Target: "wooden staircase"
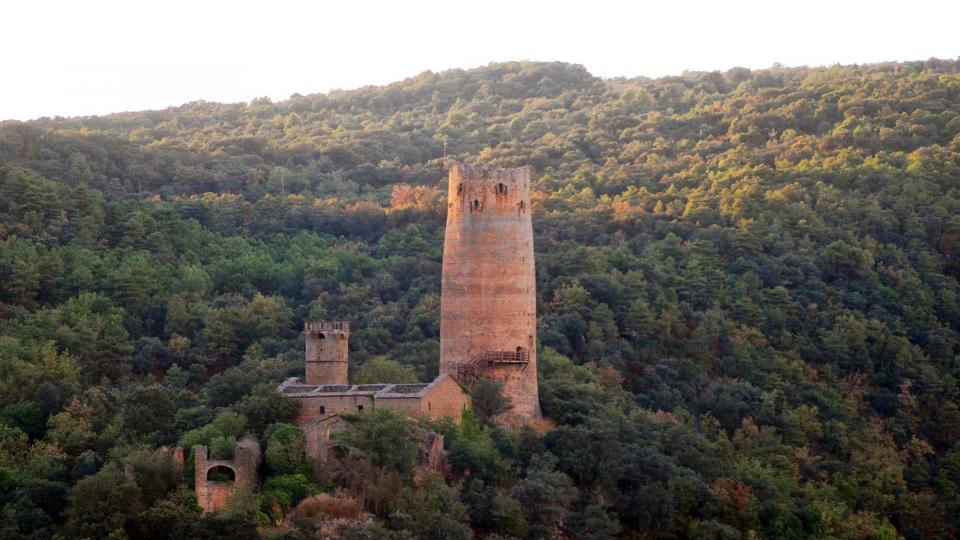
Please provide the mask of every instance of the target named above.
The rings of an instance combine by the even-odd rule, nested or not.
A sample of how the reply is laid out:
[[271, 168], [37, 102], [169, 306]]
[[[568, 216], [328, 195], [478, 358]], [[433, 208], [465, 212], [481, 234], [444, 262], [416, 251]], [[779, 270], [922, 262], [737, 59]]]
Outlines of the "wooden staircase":
[[497, 366], [506, 365], [516, 365], [524, 369], [529, 362], [529, 351], [522, 349], [514, 351], [482, 351], [474, 354], [465, 362], [457, 364], [456, 379], [464, 386], [471, 388], [482, 378], [489, 377]]

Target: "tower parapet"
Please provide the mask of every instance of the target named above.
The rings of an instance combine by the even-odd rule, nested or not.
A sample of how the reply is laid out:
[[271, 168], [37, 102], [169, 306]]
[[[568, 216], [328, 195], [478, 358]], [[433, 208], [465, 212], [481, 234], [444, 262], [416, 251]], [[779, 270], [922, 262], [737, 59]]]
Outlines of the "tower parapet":
[[[443, 258], [441, 308], [441, 348], [440, 371], [457, 377], [463, 385], [482, 375], [502, 382], [504, 395], [512, 400], [513, 408], [506, 421], [522, 421], [540, 417], [536, 362], [536, 299], [532, 223], [530, 211], [531, 167], [509, 169], [474, 167], [458, 164], [448, 172], [448, 209]], [[509, 357], [523, 361], [495, 361]]]
[[349, 339], [350, 331], [349, 322], [343, 321], [306, 321], [304, 327], [306, 347], [306, 369], [305, 384], [328, 384], [343, 385], [347, 384], [349, 361]]

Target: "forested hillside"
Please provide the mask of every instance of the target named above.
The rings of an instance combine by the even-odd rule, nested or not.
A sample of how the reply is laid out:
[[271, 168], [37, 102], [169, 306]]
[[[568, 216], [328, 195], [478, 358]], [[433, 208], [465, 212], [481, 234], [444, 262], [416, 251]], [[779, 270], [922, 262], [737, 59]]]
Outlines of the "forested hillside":
[[[309, 493], [339, 489], [356, 496], [377, 518], [376, 524], [347, 526], [341, 534], [357, 538], [575, 537], [580, 538], [957, 538], [960, 512], [960, 61], [930, 61], [857, 67], [744, 69], [652, 79], [600, 79], [570, 64], [513, 63], [417, 76], [388, 86], [239, 104], [193, 103], [165, 110], [0, 125], [0, 537], [184, 538], [311, 537], [313, 522], [282, 517]], [[325, 318], [351, 321], [351, 376], [430, 379], [438, 373], [440, 276], [448, 159], [493, 166], [533, 165], [542, 406], [554, 429], [489, 428], [483, 409], [458, 427], [443, 425], [451, 470], [416, 486], [407, 467], [381, 458], [397, 441], [351, 435], [370, 460], [366, 474], [316, 470], [297, 456], [297, 434], [285, 425], [297, 410], [272, 390], [281, 379], [303, 372], [303, 320]], [[150, 456], [161, 445], [205, 443], [226, 451], [246, 432], [261, 438], [268, 460], [262, 488], [228, 511], [201, 517], [186, 487]]]

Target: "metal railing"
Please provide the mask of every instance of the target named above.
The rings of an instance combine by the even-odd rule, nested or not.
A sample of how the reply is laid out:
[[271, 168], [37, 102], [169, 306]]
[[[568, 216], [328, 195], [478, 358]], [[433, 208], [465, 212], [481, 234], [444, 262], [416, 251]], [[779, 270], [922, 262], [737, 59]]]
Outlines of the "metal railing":
[[457, 380], [462, 384], [471, 388], [480, 378], [489, 377], [495, 367], [503, 364], [524, 366], [529, 363], [529, 351], [522, 349], [514, 351], [482, 351], [474, 354], [467, 361], [457, 365]]

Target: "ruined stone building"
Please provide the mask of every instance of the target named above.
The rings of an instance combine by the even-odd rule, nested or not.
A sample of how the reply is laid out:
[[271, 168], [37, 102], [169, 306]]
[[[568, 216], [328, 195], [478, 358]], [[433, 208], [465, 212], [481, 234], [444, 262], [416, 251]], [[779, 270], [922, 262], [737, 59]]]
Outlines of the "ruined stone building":
[[387, 407], [414, 418], [459, 417], [470, 405], [469, 388], [483, 377], [502, 381], [505, 395], [510, 399], [514, 408], [501, 419], [505, 423], [519, 423], [540, 417], [536, 362], [536, 300], [530, 194], [531, 168], [491, 169], [457, 165], [449, 171], [448, 211], [442, 273], [440, 375], [430, 383], [348, 385], [350, 323], [314, 320], [304, 323], [306, 362], [305, 377], [288, 379], [278, 388], [284, 395], [300, 400], [302, 407], [297, 422], [307, 436], [309, 455], [325, 459], [336, 445], [330, 435], [346, 426], [341, 414]]
[[530, 208], [531, 167], [500, 169], [457, 165], [450, 170], [448, 181], [448, 206], [442, 270], [440, 337], [441, 345], [440, 372], [449, 374], [468, 387], [481, 378], [486, 377], [502, 381], [504, 395], [512, 401], [513, 409], [501, 420], [506, 423], [521, 423], [541, 416], [538, 397], [536, 345], [536, 294], [532, 223]]
[[258, 480], [258, 470], [262, 460], [259, 442], [249, 437], [238, 442], [234, 449], [234, 458], [226, 460], [211, 459], [208, 446], [198, 446], [194, 448], [195, 458], [195, 491], [198, 503], [205, 513], [225, 508], [230, 497], [238, 487], [245, 486], [255, 487]]
[[[330, 435], [346, 427], [342, 414], [366, 411], [382, 408], [398, 411], [412, 418], [433, 418], [450, 417], [456, 420], [470, 405], [470, 397], [462, 386], [451, 376], [442, 373], [430, 383], [412, 384], [399, 384], [393, 383], [350, 385], [347, 380], [348, 362], [349, 322], [312, 321], [305, 323], [306, 355], [306, 378], [291, 378], [280, 385], [279, 391], [285, 395], [300, 400], [301, 409], [296, 422], [306, 435], [308, 456], [326, 460], [337, 445]], [[433, 451], [442, 452], [442, 439], [429, 435], [424, 438]], [[435, 455], [425, 455], [424, 460], [431, 463], [437, 459]], [[439, 440], [439, 449], [435, 448]]]
[[[449, 171], [448, 211], [443, 256], [440, 327], [441, 340], [440, 373], [432, 382], [419, 384], [383, 383], [354, 385], [348, 384], [350, 323], [330, 320], [305, 322], [305, 377], [285, 380], [277, 391], [302, 403], [296, 422], [306, 435], [308, 456], [325, 461], [345, 450], [331, 435], [347, 427], [343, 415], [382, 408], [397, 411], [412, 418], [458, 418], [471, 405], [469, 390], [480, 378], [491, 378], [503, 383], [503, 394], [510, 399], [513, 409], [498, 419], [504, 424], [517, 424], [541, 417], [537, 381], [536, 332], [536, 298], [530, 194], [531, 168], [508, 169], [484, 168], [457, 165]], [[224, 507], [236, 487], [256, 482], [261, 453], [257, 441], [247, 440], [239, 442], [232, 460], [211, 460], [207, 447], [195, 448], [197, 500], [206, 512]], [[410, 433], [418, 442], [417, 466], [423, 468], [438, 468], [443, 454], [443, 437], [421, 425]]]

